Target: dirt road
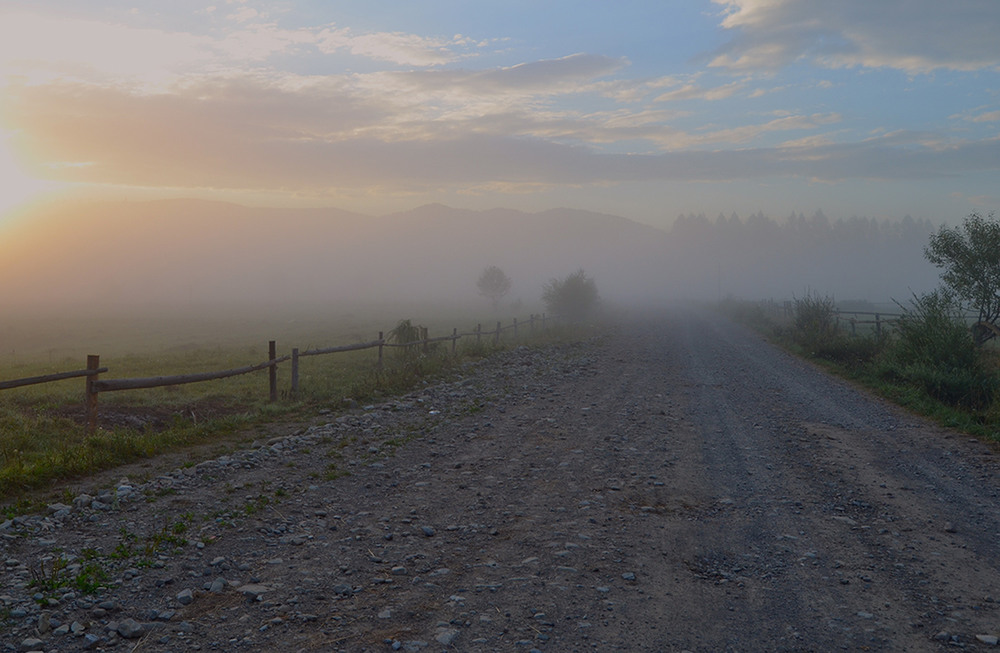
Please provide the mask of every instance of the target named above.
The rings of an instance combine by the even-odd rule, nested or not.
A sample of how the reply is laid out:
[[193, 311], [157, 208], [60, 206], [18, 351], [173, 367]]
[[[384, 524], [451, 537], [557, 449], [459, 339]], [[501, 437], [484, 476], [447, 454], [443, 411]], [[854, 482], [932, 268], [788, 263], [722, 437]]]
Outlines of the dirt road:
[[[990, 447], [903, 413], [765, 344], [760, 337], [709, 313], [681, 311], [637, 319], [587, 343], [536, 350], [522, 348], [467, 369], [455, 378], [385, 405], [337, 414], [291, 438], [109, 490], [53, 515], [0, 526], [0, 602], [7, 607], [3, 637], [11, 650], [438, 651], [672, 651], [991, 650], [1000, 629], [995, 593], [1000, 592], [1000, 468]], [[26, 585], [56, 550], [73, 559], [65, 577], [75, 579], [88, 561], [106, 570], [109, 589], [94, 597], [70, 586], [36, 594]]]

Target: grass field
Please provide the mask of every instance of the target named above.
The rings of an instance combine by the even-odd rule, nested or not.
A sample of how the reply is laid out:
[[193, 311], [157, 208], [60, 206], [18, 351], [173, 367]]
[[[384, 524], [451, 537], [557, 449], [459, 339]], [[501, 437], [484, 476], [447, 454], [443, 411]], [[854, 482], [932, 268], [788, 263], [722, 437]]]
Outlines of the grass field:
[[[484, 336], [477, 347], [474, 337], [463, 339], [452, 357], [450, 343], [441, 343], [432, 355], [403, 357], [398, 349], [385, 349], [383, 369], [377, 370], [377, 349], [300, 358], [300, 392], [294, 398], [289, 395], [291, 362], [278, 366], [279, 402], [268, 403], [268, 374], [266, 370], [231, 378], [171, 387], [100, 393], [99, 430], [90, 436], [85, 430], [84, 382], [82, 378], [0, 391], [0, 503], [18, 506], [31, 491], [58, 488], [59, 482], [158, 454], [208, 442], [275, 420], [295, 420], [324, 409], [341, 409], [349, 399], [362, 403], [405, 391], [423, 380], [448, 371], [461, 362], [494, 352], [492, 336]], [[372, 341], [395, 326], [405, 313], [390, 318], [374, 309], [362, 318], [363, 312], [317, 312], [262, 319], [254, 316], [147, 316], [110, 320], [100, 317], [30, 321], [21, 317], [0, 319], [0, 340], [5, 350], [0, 358], [0, 381], [86, 368], [86, 354], [100, 354], [102, 366], [110, 369], [101, 378], [112, 379], [187, 374], [236, 368], [267, 361], [267, 340], [277, 340], [278, 355], [290, 354], [292, 346], [304, 350]], [[411, 319], [413, 323], [428, 326], [430, 338], [474, 330], [478, 321], [443, 309], [432, 316]], [[526, 324], [519, 331], [519, 344], [567, 336], [566, 329], [537, 329], [533, 337]], [[483, 310], [482, 330], [495, 329], [497, 318]], [[512, 345], [513, 333], [507, 330], [499, 347]]]

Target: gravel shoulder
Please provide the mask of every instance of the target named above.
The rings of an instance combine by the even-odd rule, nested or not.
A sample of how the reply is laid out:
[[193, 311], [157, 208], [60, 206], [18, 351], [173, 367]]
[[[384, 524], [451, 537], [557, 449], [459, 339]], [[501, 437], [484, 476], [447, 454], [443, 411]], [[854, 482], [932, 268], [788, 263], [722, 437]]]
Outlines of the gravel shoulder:
[[[0, 523], [0, 650], [229, 651], [499, 651], [668, 651], [991, 650], [1000, 631], [995, 594], [1000, 578], [998, 458], [989, 446], [914, 418], [764, 343], [760, 337], [711, 313], [680, 311], [640, 316], [588, 342], [507, 352], [403, 398], [357, 409], [243, 451], [171, 471], [144, 483], [123, 481], [79, 496], [72, 506], [53, 505], [50, 514]], [[107, 589], [89, 595], [91, 580]]]

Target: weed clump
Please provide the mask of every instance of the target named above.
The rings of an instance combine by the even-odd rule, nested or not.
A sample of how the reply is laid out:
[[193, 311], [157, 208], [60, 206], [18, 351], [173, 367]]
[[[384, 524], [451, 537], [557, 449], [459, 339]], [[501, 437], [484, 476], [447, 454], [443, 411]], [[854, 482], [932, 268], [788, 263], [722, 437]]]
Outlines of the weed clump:
[[801, 299], [796, 299], [794, 303], [794, 317], [790, 334], [793, 341], [809, 355], [841, 365], [852, 371], [858, 370], [873, 361], [884, 348], [885, 342], [883, 338], [877, 335], [866, 337], [853, 337], [845, 333], [838, 328], [836, 303], [832, 297], [826, 297], [810, 293]]

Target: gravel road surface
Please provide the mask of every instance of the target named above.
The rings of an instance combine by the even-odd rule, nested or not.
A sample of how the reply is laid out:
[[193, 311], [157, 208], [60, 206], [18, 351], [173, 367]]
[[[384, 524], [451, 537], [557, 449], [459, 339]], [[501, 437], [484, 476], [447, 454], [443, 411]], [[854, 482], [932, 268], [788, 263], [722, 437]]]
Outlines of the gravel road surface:
[[388, 403], [329, 413], [286, 438], [262, 440], [252, 448], [177, 469], [148, 468], [110, 486], [90, 488], [68, 504], [0, 525], [0, 651], [809, 651], [897, 651], [992, 650], [1000, 633], [1000, 525], [998, 465], [994, 448], [906, 414], [766, 344], [759, 336], [710, 312], [680, 311], [639, 317], [587, 342], [536, 349], [523, 347], [467, 367], [454, 377]]

